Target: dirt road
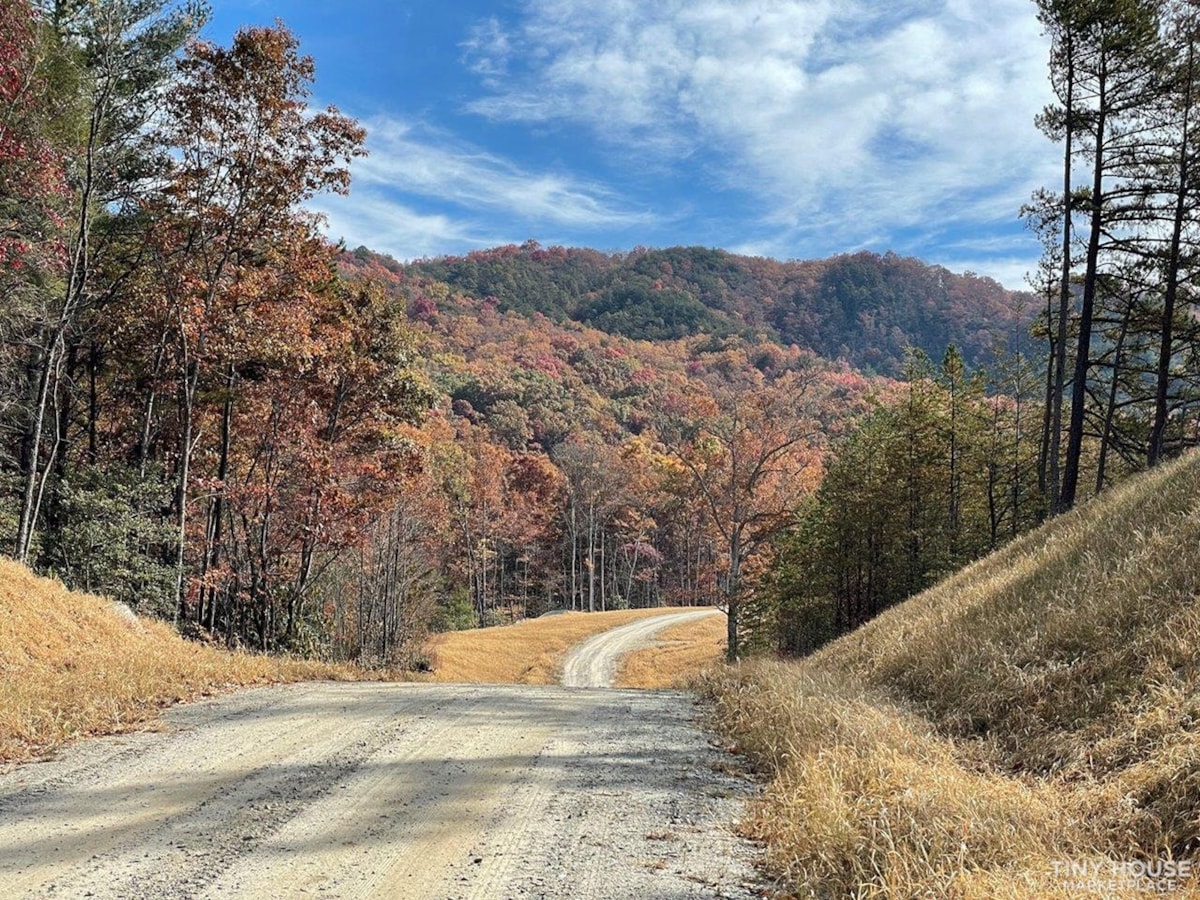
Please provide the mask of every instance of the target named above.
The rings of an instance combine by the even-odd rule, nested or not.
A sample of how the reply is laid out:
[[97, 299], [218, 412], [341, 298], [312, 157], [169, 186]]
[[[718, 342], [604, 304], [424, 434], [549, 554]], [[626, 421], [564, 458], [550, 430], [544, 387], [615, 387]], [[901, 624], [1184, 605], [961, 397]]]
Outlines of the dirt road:
[[671, 626], [717, 614], [715, 610], [708, 609], [700, 611], [670, 614], [637, 621], [602, 633], [582, 642], [567, 655], [563, 666], [562, 685], [576, 687], [610, 687], [614, 682], [620, 660], [624, 655], [650, 643], [656, 634]]
[[694, 726], [692, 699], [680, 693], [526, 687], [320, 683], [249, 691], [172, 710], [160, 732], [80, 742], [54, 760], [0, 774], [0, 897], [201, 898], [647, 898], [752, 897], [751, 850], [727, 830], [749, 789], [744, 781], [718, 773], [724, 758]]

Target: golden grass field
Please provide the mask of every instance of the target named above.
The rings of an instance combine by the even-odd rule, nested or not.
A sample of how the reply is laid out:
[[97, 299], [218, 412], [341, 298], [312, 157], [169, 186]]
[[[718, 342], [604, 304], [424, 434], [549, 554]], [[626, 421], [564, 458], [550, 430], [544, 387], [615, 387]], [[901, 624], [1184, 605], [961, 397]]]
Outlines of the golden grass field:
[[129, 730], [153, 718], [162, 706], [237, 686], [324, 678], [341, 680], [362, 675], [353, 668], [223, 651], [181, 639], [166, 624], [145, 620], [131, 621], [118, 614], [109, 600], [68, 591], [56, 581], [36, 576], [17, 563], [0, 558], [0, 764], [33, 759], [76, 737]]
[[621, 663], [617, 677], [617, 686], [625, 688], [664, 689], [687, 688], [712, 667], [720, 664], [725, 654], [727, 621], [725, 615], [712, 615], [699, 620], [670, 626], [659, 633], [654, 646], [632, 652]]
[[430, 639], [429, 648], [433, 666], [432, 680], [440, 682], [550, 685], [558, 683], [562, 657], [571, 646], [607, 630], [642, 618], [690, 610], [682, 608], [665, 607], [595, 613], [569, 612], [522, 621], [515, 624], [440, 634]]
[[[1128, 878], [1078, 885], [1061, 873], [1062, 863], [1095, 863], [1103, 873], [1138, 860], [1196, 861], [1200, 830], [1200, 457], [1194, 456], [1134, 480], [1009, 545], [799, 663], [763, 662], [717, 672], [708, 682], [721, 724], [744, 753], [772, 779], [745, 828], [768, 846], [769, 865], [785, 891], [796, 896], [1009, 898], [1146, 896]], [[1170, 895], [1196, 896], [1195, 883], [1187, 883]]]

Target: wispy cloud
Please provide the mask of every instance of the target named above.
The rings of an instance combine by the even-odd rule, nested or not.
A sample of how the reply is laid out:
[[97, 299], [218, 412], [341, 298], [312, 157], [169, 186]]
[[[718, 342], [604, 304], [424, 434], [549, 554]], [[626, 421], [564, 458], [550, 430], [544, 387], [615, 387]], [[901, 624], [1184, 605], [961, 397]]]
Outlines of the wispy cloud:
[[584, 230], [649, 224], [655, 217], [644, 211], [629, 208], [608, 188], [567, 174], [526, 170], [512, 162], [458, 140], [446, 132], [385, 116], [367, 120], [369, 157], [354, 165], [355, 182], [377, 189], [410, 194], [460, 206], [475, 212], [486, 209], [502, 212], [511, 219], [535, 224], [541, 229], [558, 226]]
[[485, 80], [486, 95], [468, 105], [469, 110], [493, 120], [582, 125], [622, 154], [655, 156], [704, 168], [707, 177], [758, 198], [763, 228], [774, 235], [773, 243], [819, 248], [852, 245], [926, 222], [1011, 222], [1032, 187], [1051, 175], [1053, 151], [1033, 127], [1032, 116], [1046, 101], [1044, 44], [1029, 0], [874, 3], [823, 0], [614, 0], [525, 0], [521, 17], [506, 30], [491, 20], [466, 52], [478, 72], [505, 71], [506, 78]]
[[533, 235], [552, 242], [557, 231], [576, 235], [616, 228], [647, 227], [658, 221], [657, 216], [629, 205], [607, 187], [566, 173], [532, 171], [466, 142], [445, 131], [392, 116], [379, 116], [366, 120], [368, 156], [353, 163], [354, 186], [351, 197], [321, 196], [309, 206], [326, 217], [329, 237], [345, 241], [350, 246], [366, 245], [405, 260], [521, 241]]
[[512, 53], [512, 48], [507, 34], [496, 17], [491, 17], [474, 25], [471, 29], [468, 38], [460, 44], [464, 60], [472, 72], [484, 79], [485, 84], [494, 87], [498, 85], [501, 78], [507, 74], [509, 59]]
[[465, 217], [460, 218], [439, 213], [425, 213], [417, 211], [394, 197], [370, 188], [361, 189], [356, 187], [350, 197], [323, 196], [309, 204], [311, 208], [326, 218], [325, 232], [331, 239], [344, 241], [348, 247], [367, 246], [374, 250], [387, 253], [402, 261], [473, 248], [489, 247], [514, 241], [514, 236], [492, 231], [484, 224]]

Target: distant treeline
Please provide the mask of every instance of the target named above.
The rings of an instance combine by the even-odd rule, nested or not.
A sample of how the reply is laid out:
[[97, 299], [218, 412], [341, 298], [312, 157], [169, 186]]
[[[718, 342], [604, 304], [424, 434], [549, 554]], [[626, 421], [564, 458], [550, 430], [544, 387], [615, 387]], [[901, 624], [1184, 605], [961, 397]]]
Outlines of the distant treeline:
[[864, 252], [819, 261], [784, 262], [695, 247], [644, 249], [610, 255], [591, 250], [544, 247], [532, 243], [413, 263], [409, 269], [439, 279], [475, 297], [495, 296], [501, 307], [526, 314], [540, 313], [556, 321], [576, 321], [607, 332], [648, 340], [670, 340], [703, 333], [764, 338], [787, 345], [794, 344], [829, 359], [843, 359], [858, 368], [892, 376], [901, 374], [907, 348], [919, 348], [936, 359], [953, 343], [972, 366], [985, 362], [996, 345], [1031, 323], [1035, 310], [1031, 296], [1009, 292], [990, 279], [958, 274], [908, 258]]

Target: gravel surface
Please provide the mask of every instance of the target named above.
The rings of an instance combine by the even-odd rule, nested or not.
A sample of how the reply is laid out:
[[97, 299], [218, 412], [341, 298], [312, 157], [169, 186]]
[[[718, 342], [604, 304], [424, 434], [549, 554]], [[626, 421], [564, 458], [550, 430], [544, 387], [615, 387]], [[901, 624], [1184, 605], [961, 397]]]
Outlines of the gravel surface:
[[746, 898], [758, 896], [753, 868], [756, 851], [729, 831], [753, 786], [725, 773], [729, 759], [696, 728], [693, 698], [683, 693], [501, 686], [341, 684], [319, 683], [247, 691], [173, 709], [159, 731], [80, 742], [53, 760], [0, 773], [0, 896], [128, 898], [345, 898]]
[[667, 627], [721, 613], [710, 609], [700, 611], [664, 615], [633, 622], [627, 625], [611, 629], [582, 642], [570, 651], [564, 661], [561, 683], [566, 686], [579, 687], [610, 687], [614, 683], [621, 658], [629, 652], [651, 644], [655, 636]]

